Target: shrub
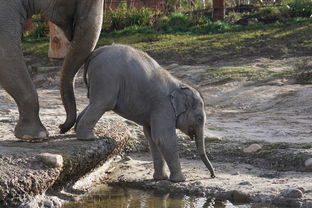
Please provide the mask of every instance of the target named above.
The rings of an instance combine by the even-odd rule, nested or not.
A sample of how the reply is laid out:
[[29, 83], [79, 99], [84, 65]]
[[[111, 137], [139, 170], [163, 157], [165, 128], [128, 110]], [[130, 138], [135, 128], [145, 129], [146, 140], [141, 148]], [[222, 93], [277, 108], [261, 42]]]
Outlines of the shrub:
[[47, 23], [42, 19], [40, 15], [35, 15], [31, 18], [33, 19], [32, 29], [29, 31], [24, 33], [24, 37], [28, 39], [35, 39], [47, 37], [49, 33], [49, 29]]
[[227, 22], [236, 23], [237, 21], [241, 19], [243, 15], [241, 13], [235, 12], [230, 12], [226, 15], [225, 20]]
[[260, 19], [281, 19], [281, 12], [279, 8], [277, 7], [266, 7], [268, 8], [263, 8], [256, 12], [254, 12], [256, 13], [252, 16], [257, 18]]
[[192, 27], [191, 31], [194, 33], [202, 34], [217, 33], [223, 33], [223, 32], [239, 30], [242, 27], [238, 25], [233, 25], [233, 24], [220, 21], [212, 22], [212, 21], [203, 25], [199, 25]]
[[133, 25], [134, 26], [130, 26], [118, 31], [115, 31], [110, 34], [115, 35], [128, 35], [139, 34], [137, 33], [142, 34], [152, 34], [156, 32], [156, 31], [152, 29], [153, 28], [147, 26], [143, 26]]
[[291, 16], [294, 17], [311, 17], [312, 13], [312, 0], [293, 0], [288, 3], [288, 4]]
[[162, 29], [167, 32], [184, 32], [188, 31], [193, 24], [192, 17], [191, 19], [190, 15], [186, 15], [181, 13], [173, 13], [167, 17], [163, 17], [162, 21], [163, 21]]
[[126, 4], [121, 4], [116, 10], [112, 10], [110, 9], [107, 13], [104, 18], [104, 22], [103, 29], [116, 30], [120, 30], [130, 26], [136, 25], [139, 26], [147, 26], [151, 25], [151, 19], [153, 15], [153, 13], [150, 9], [146, 8], [139, 8], [141, 9], [133, 8], [127, 8]]

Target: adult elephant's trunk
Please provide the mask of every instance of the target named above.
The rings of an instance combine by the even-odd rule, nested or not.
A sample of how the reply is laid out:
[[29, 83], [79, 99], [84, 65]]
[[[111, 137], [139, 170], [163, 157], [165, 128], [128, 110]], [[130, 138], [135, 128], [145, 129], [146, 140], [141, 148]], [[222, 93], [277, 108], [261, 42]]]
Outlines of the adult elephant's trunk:
[[195, 140], [198, 151], [201, 158], [204, 163], [209, 170], [212, 178], [215, 178], [215, 175], [213, 167], [208, 158], [206, 154], [205, 147], [205, 143], [203, 133], [203, 129], [202, 129], [195, 131]]
[[84, 4], [78, 5], [75, 19], [73, 37], [71, 43], [70, 49], [68, 53], [65, 58], [62, 68], [61, 85], [61, 95], [63, 103], [67, 116], [66, 120], [63, 124], [59, 126], [61, 133], [64, 133], [71, 129], [75, 123], [76, 119], [76, 105], [73, 86], [74, 77], [88, 56], [94, 49], [99, 37], [102, 24], [103, 16], [103, 0], [92, 0], [89, 5]]

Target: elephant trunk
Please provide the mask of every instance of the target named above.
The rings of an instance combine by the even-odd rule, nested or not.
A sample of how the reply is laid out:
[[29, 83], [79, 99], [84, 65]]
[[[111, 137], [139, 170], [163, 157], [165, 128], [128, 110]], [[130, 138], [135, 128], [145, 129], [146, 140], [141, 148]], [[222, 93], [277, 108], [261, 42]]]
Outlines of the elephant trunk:
[[202, 129], [195, 132], [195, 140], [197, 148], [197, 149], [202, 160], [206, 166], [209, 170], [212, 178], [215, 178], [215, 175], [213, 167], [208, 158], [206, 154], [205, 147], [205, 143], [203, 134], [203, 130]]
[[74, 82], [74, 78], [79, 69], [83, 64], [86, 59], [89, 55], [94, 49], [99, 38], [100, 32], [102, 26], [103, 14], [103, 0], [92, 0], [92, 4], [87, 5], [82, 5], [78, 6], [74, 29], [73, 38], [71, 42], [70, 50], [66, 56], [62, 67], [61, 84], [61, 95], [64, 107], [67, 115], [66, 120], [63, 124], [59, 126], [60, 130], [60, 133], [65, 133], [72, 128], [76, 121], [76, 105], [73, 86]]

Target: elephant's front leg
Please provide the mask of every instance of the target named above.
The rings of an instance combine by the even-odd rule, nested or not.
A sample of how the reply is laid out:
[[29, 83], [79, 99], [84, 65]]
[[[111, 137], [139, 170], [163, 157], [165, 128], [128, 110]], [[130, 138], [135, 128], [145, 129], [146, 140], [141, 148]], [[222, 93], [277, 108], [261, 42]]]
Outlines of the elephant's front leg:
[[19, 113], [19, 119], [18, 123], [15, 128], [15, 135], [17, 138], [30, 140], [33, 139], [39, 139], [46, 138], [48, 134], [45, 128], [42, 124], [39, 118], [39, 109], [38, 96], [28, 73], [26, 65], [23, 61], [22, 52], [16, 47], [16, 49], [13, 48], [14, 43], [2, 39], [0, 42], [0, 46], [3, 47], [1, 51], [5, 50], [6, 55], [0, 53], [0, 82], [3, 88], [12, 96], [16, 103], [18, 107]]
[[180, 182], [185, 181], [185, 177], [182, 173], [181, 168], [180, 161], [177, 148], [177, 137], [175, 131], [175, 124], [173, 120], [166, 118], [160, 118], [163, 116], [158, 115], [156, 118], [152, 119], [151, 131], [152, 133], [152, 139], [154, 142], [158, 147], [168, 166], [170, 171], [170, 177], [169, 179], [174, 182]]
[[154, 172], [153, 176], [154, 180], [167, 180], [168, 178], [168, 177], [165, 171], [165, 162], [157, 146], [154, 142], [151, 137], [151, 130], [149, 126], [145, 126], [143, 127], [144, 133], [149, 143], [150, 149], [152, 155], [154, 167]]

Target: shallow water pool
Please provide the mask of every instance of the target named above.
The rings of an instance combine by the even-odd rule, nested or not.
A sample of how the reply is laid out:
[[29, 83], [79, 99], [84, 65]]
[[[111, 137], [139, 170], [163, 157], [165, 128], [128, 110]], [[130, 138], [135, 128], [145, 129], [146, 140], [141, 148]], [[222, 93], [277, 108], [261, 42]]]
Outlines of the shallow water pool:
[[269, 208], [269, 206], [259, 205], [254, 204], [242, 205], [234, 205], [228, 201], [215, 201], [214, 199], [202, 197], [188, 196], [183, 194], [171, 193], [163, 194], [165, 193], [158, 193], [122, 187], [115, 187], [103, 186], [92, 192], [82, 200], [77, 202], [71, 202], [64, 205], [64, 208]]

